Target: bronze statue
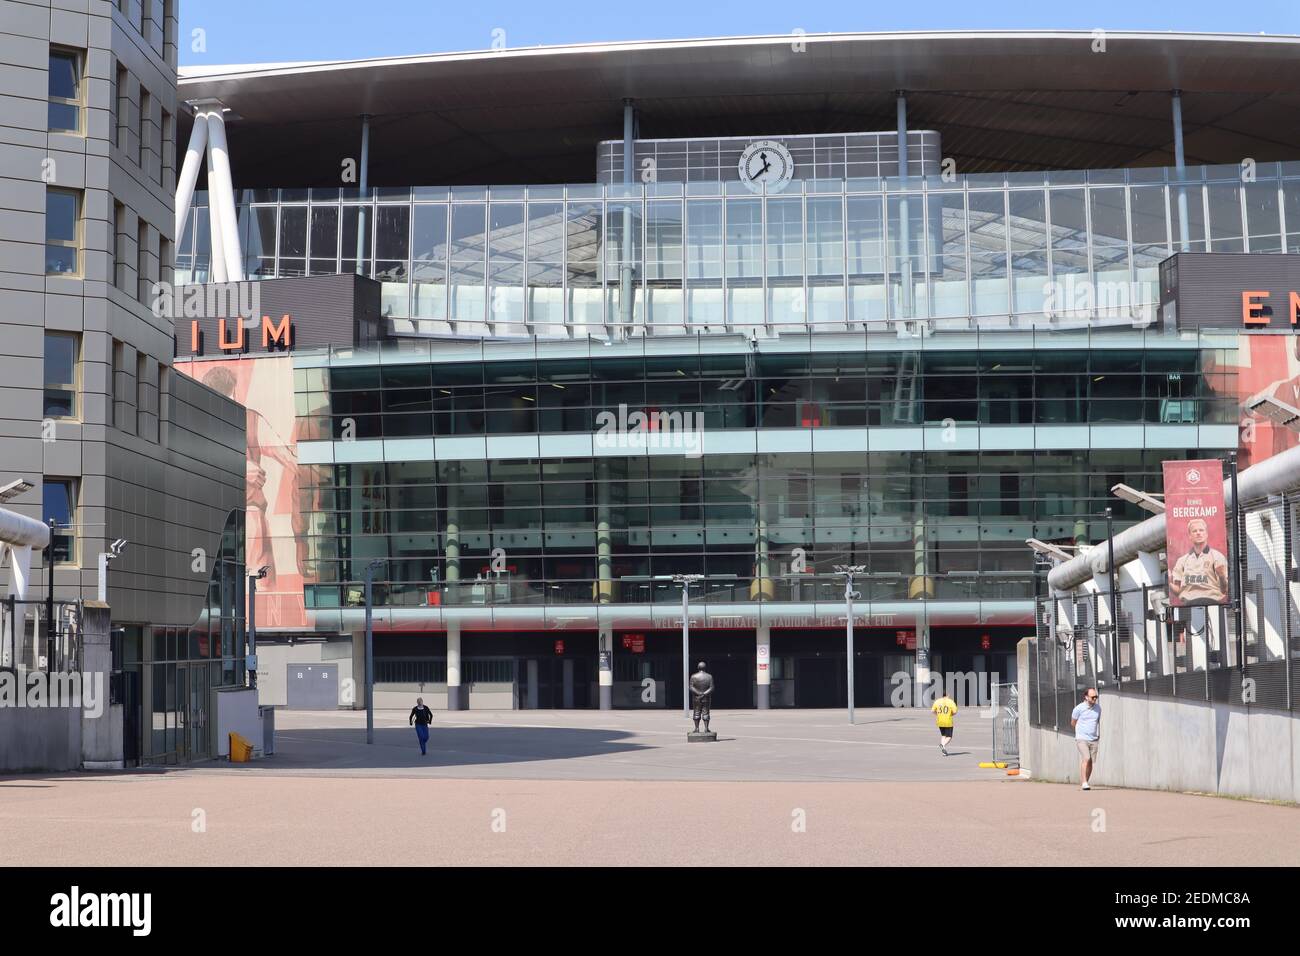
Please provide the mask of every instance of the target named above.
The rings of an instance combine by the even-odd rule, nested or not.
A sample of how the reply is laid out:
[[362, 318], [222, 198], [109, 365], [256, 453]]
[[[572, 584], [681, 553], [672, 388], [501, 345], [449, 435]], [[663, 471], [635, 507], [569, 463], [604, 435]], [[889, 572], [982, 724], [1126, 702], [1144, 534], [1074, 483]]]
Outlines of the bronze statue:
[[694, 708], [692, 718], [694, 722], [694, 732], [699, 733], [701, 719], [704, 724], [704, 732], [708, 735], [711, 712], [711, 695], [714, 689], [714, 679], [705, 669], [705, 662], [700, 661], [697, 666], [697, 672], [690, 677], [690, 691], [694, 698]]

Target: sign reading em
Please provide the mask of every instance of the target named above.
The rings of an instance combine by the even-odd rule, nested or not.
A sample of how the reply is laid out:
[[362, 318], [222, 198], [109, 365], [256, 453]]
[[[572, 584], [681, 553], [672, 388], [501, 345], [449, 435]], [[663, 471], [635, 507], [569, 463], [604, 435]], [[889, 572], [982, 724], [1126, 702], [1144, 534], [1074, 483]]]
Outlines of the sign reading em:
[[[1267, 301], [1272, 297], [1268, 290], [1242, 290], [1241, 295], [1242, 323], [1247, 327], [1264, 327], [1270, 324], [1272, 317], [1272, 308]], [[1292, 327], [1300, 323], [1300, 295], [1295, 291], [1289, 291], [1288, 313]]]

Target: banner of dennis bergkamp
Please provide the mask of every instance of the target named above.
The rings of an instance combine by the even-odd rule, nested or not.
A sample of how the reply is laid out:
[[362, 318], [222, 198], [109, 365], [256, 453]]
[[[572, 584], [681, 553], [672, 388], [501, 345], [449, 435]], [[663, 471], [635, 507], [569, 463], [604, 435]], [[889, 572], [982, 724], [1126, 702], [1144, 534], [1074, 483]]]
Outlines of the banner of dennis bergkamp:
[[1222, 605], [1229, 603], [1228, 541], [1227, 537], [1222, 462], [1217, 459], [1163, 462], [1166, 515], [1168, 577], [1170, 604], [1177, 607]]

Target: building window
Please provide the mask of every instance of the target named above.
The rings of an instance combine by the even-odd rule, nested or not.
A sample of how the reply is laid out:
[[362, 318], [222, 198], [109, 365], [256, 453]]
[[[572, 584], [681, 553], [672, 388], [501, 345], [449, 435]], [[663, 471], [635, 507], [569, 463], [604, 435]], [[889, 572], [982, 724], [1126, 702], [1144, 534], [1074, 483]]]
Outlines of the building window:
[[77, 334], [46, 331], [44, 346], [44, 397], [43, 416], [49, 418], [75, 418], [77, 414], [77, 372], [79, 343]]
[[139, 219], [137, 225], [137, 299], [143, 303], [149, 303], [150, 282], [148, 264], [149, 228], [145, 220]]
[[130, 105], [127, 90], [129, 75], [127, 69], [119, 63], [116, 70], [115, 105], [115, 117], [111, 133], [112, 144], [121, 150], [122, 147], [122, 129], [128, 125]]
[[78, 253], [80, 228], [80, 195], [77, 191], [62, 189], [46, 188], [46, 274], [61, 275], [78, 273]]
[[114, 339], [112, 343], [112, 363], [110, 381], [111, 392], [109, 413], [111, 425], [121, 428], [124, 423], [124, 416], [117, 410], [118, 401], [125, 403], [129, 394], [126, 388], [125, 347], [121, 341]]
[[53, 49], [49, 53], [48, 108], [48, 128], [52, 131], [80, 132], [82, 82], [81, 77], [81, 56], [73, 51]]
[[55, 528], [51, 538], [51, 548], [54, 562], [63, 564], [76, 563], [76, 483], [74, 479], [45, 478], [43, 484], [43, 520], [48, 525], [53, 520]]
[[114, 201], [113, 265], [112, 284], [119, 289], [125, 289], [125, 272], [126, 264], [124, 252], [124, 247], [126, 232], [126, 207], [122, 203]]
[[149, 157], [150, 138], [148, 132], [151, 107], [151, 96], [142, 85], [139, 89], [139, 99], [137, 157], [137, 164], [142, 170], [146, 170]]
[[164, 186], [166, 173], [171, 168], [172, 162], [171, 158], [174, 152], [173, 145], [173, 122], [171, 114], [164, 109], [161, 113], [161, 140], [162, 144], [161, 157], [158, 167], [157, 182]]

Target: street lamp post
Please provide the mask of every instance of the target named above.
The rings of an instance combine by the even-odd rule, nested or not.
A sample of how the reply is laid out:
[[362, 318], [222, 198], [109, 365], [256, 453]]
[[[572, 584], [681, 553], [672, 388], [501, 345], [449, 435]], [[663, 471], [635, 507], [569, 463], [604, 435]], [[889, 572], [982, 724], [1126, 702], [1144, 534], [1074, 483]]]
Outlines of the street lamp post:
[[248, 602], [247, 631], [248, 655], [247, 666], [249, 677], [250, 687], [256, 688], [257, 663], [256, 658], [256, 605], [257, 581], [265, 578], [269, 571], [269, 566], [262, 566], [252, 574], [248, 575]]
[[690, 585], [704, 579], [704, 574], [675, 574], [672, 578], [674, 582], [680, 584], [682, 589], [682, 641], [683, 705], [684, 713], [689, 717], [691, 713], [691, 706], [689, 688], [690, 669], [689, 658], [689, 589]]
[[865, 572], [865, 565], [837, 565], [834, 569], [836, 573], [844, 576], [845, 582], [846, 615], [847, 691], [847, 711], [849, 723], [854, 724], [854, 700], [855, 696], [854, 677], [854, 634], [853, 601], [861, 596], [859, 592], [853, 591], [854, 576]]
[[373, 606], [373, 579], [374, 571], [385, 563], [382, 559], [374, 559], [365, 568], [365, 645], [366, 667], [365, 683], [366, 693], [366, 730], [367, 744], [374, 744], [374, 707], [373, 698], [374, 676], [373, 637], [372, 610]]
[[1116, 593], [1117, 577], [1114, 559], [1113, 509], [1107, 506], [1105, 514], [1107, 524], [1108, 572], [1108, 584], [1110, 608], [1110, 641], [1112, 676], [1117, 686], [1121, 683], [1119, 644], [1120, 637], [1119, 612]]

